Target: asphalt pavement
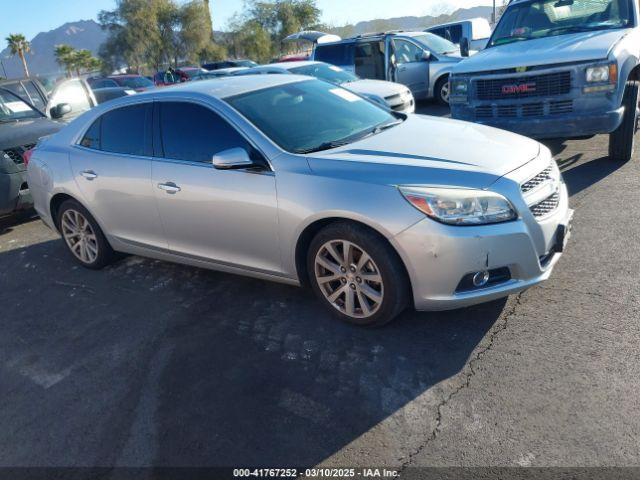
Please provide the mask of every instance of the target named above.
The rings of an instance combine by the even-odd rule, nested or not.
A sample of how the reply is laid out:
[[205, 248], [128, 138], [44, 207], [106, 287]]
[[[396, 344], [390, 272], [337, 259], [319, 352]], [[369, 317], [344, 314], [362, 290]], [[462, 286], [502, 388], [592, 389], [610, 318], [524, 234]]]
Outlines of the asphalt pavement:
[[[310, 291], [242, 277], [129, 256], [100, 272], [88, 271], [74, 265], [58, 237], [37, 220], [0, 223], [0, 466], [385, 466], [407, 471], [416, 466], [640, 466], [640, 351], [640, 160], [618, 165], [607, 158], [607, 138], [599, 136], [589, 140], [548, 142], [558, 160], [571, 194], [571, 206], [576, 210], [573, 236], [550, 281], [510, 299], [454, 312], [432, 313], [408, 312], [387, 328], [371, 330], [343, 325], [322, 311]], [[425, 104], [421, 112], [443, 114], [436, 106]]]

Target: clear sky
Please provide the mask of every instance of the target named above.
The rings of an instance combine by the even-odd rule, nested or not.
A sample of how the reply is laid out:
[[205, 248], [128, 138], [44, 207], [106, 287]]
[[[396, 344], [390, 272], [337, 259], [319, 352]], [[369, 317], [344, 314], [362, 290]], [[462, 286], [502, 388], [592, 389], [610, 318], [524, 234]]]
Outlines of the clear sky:
[[[67, 22], [88, 19], [96, 19], [100, 10], [113, 8], [116, 0], [0, 0], [1, 19], [0, 20], [0, 51], [4, 46], [4, 38], [11, 33], [22, 33], [30, 40], [38, 33], [56, 28]], [[339, 26], [358, 21], [411, 15], [416, 16], [453, 11], [458, 8], [492, 4], [492, 0], [403, 0], [399, 1], [383, 0], [317, 0], [317, 4], [323, 13], [323, 21], [334, 26]], [[230, 17], [236, 12], [242, 10], [244, 0], [210, 0], [214, 29], [224, 30]]]

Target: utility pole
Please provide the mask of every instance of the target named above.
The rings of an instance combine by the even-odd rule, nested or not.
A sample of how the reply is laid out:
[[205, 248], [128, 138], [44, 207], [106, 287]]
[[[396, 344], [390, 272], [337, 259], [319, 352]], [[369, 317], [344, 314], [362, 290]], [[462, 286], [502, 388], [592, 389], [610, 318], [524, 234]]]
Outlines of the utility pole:
[[0, 66], [2, 66], [3, 73], [3, 77], [6, 78], [7, 78], [6, 70], [3, 62], [1, 58], [0, 59]]
[[496, 22], [496, 0], [493, 0], [492, 20], [491, 22], [492, 26], [495, 26]]

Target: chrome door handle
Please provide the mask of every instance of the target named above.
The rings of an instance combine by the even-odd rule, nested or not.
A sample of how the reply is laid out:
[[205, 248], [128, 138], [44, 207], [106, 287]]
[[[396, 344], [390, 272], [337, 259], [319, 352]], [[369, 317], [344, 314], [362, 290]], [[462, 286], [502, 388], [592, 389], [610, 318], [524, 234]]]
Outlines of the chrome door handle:
[[87, 170], [80, 172], [80, 175], [86, 179], [90, 181], [91, 181], [98, 177], [98, 176], [94, 171], [90, 170]]
[[158, 188], [164, 191], [169, 194], [174, 194], [181, 191], [181, 188], [174, 183], [172, 182], [168, 182], [166, 183], [161, 183], [157, 185]]

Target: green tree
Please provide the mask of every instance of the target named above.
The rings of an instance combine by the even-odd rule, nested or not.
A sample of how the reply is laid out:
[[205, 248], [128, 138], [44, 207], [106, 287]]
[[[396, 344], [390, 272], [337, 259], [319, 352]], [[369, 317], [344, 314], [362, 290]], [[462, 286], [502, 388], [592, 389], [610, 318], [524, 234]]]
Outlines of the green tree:
[[22, 62], [25, 77], [29, 77], [29, 72], [27, 64], [25, 55], [29, 52], [31, 48], [30, 43], [22, 34], [10, 34], [6, 39], [9, 48], [12, 55], [18, 55]]
[[79, 76], [83, 71], [86, 72], [97, 70], [101, 67], [101, 63], [99, 59], [95, 58], [90, 51], [85, 49], [77, 50], [68, 45], [62, 44], [56, 46], [54, 52], [58, 63], [65, 68], [68, 77], [74, 73]]
[[60, 44], [55, 46], [54, 54], [57, 62], [60, 66], [64, 68], [67, 76], [70, 76], [73, 70], [73, 54], [75, 49], [69, 45], [64, 44]]

